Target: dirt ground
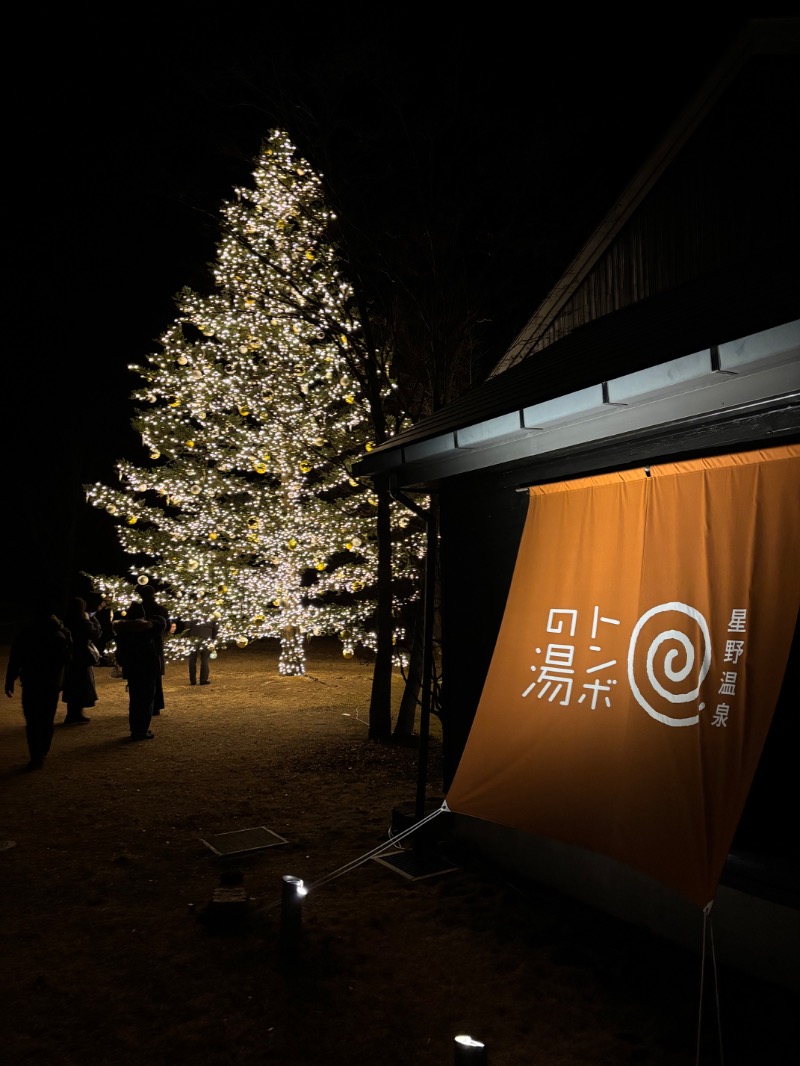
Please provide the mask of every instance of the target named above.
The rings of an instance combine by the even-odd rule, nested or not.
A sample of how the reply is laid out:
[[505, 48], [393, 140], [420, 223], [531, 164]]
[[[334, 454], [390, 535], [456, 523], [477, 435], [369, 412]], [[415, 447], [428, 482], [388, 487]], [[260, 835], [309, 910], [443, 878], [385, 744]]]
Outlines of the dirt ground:
[[[107, 668], [96, 669], [100, 699], [87, 726], [58, 726], [44, 770], [29, 774], [18, 690], [0, 718], [0, 868], [2, 875], [0, 1055], [9, 1066], [46, 1063], [56, 1066], [252, 1066], [274, 1062], [288, 1066], [448, 1066], [457, 1061], [455, 1037], [465, 1032], [484, 1042], [490, 1066], [689, 1066], [694, 1063], [758, 1066], [791, 1062], [797, 1051], [797, 996], [722, 967], [718, 973], [722, 1059], [714, 1003], [703, 1005], [698, 1055], [699, 958], [535, 884], [514, 884], [441, 837], [425, 860], [409, 838], [397, 844], [392, 837], [392, 811], [414, 811], [419, 756], [417, 747], [374, 744], [367, 735], [371, 666], [342, 658], [337, 646], [315, 641], [304, 678], [280, 678], [274, 645], [222, 652], [212, 664], [212, 685], [189, 687], [185, 664], [169, 664], [165, 681], [166, 710], [154, 722], [155, 740], [133, 744], [128, 739], [126, 685]], [[243, 854], [216, 854], [236, 839], [220, 835], [266, 826], [271, 847]], [[441, 794], [440, 733], [433, 719], [427, 787], [435, 807]], [[312, 888], [297, 909], [281, 903], [285, 874], [301, 878]], [[417, 880], [406, 876], [438, 865], [451, 870]], [[387, 863], [366, 856], [388, 845]]]

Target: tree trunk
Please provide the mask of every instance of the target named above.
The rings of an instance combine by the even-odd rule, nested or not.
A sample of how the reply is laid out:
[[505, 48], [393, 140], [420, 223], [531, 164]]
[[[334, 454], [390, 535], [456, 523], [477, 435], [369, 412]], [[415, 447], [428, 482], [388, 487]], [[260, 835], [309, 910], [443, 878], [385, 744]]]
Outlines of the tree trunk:
[[378, 501], [377, 516], [378, 562], [378, 591], [376, 629], [377, 633], [377, 647], [369, 712], [369, 739], [380, 741], [389, 741], [391, 734], [392, 629], [392, 583], [390, 517], [390, 498], [387, 484], [375, 482]]
[[421, 599], [415, 606], [413, 625], [413, 632], [407, 676], [396, 723], [393, 732], [393, 738], [398, 740], [412, 737], [418, 708], [420, 703], [420, 695], [423, 673], [424, 645], [424, 621], [423, 612], [424, 604]]
[[293, 625], [285, 625], [282, 632], [279, 662], [279, 672], [286, 676], [305, 676], [305, 663], [304, 640], [303, 636]]

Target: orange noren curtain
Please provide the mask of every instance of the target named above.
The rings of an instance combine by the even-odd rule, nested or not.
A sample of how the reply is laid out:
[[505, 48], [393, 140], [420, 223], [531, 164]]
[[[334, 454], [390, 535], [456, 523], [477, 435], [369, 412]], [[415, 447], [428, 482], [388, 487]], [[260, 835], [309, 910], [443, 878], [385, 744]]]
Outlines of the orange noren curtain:
[[662, 882], [702, 907], [712, 901], [766, 738], [784, 674], [800, 602], [800, 446], [791, 445], [531, 488], [526, 522], [500, 632], [475, 719], [447, 799], [450, 810], [569, 843], [611, 857]]

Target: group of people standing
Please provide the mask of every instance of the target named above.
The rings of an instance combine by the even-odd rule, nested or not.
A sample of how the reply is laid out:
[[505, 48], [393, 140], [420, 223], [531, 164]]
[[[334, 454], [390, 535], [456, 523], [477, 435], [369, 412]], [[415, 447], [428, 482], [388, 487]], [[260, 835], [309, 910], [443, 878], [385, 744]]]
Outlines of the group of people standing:
[[[99, 660], [102, 629], [95, 612], [88, 612], [85, 599], [74, 596], [62, 621], [54, 612], [51, 604], [41, 601], [35, 605], [30, 622], [19, 631], [11, 645], [5, 681], [5, 694], [11, 699], [19, 679], [29, 755], [28, 770], [40, 769], [51, 747], [59, 698], [66, 706], [64, 725], [82, 725], [92, 721], [84, 712], [98, 701], [94, 669]], [[127, 684], [130, 737], [132, 741], [153, 740], [152, 721], [164, 708], [165, 636], [178, 628], [170, 619], [167, 610], [158, 603], [153, 586], [145, 585], [139, 589], [139, 599], [130, 603], [123, 617], [110, 623], [116, 646], [116, 661]], [[198, 661], [200, 669], [200, 684], [209, 684], [210, 641], [217, 637], [217, 622], [187, 622], [187, 632], [195, 642], [188, 661], [190, 684], [196, 684]]]
[[101, 641], [101, 626], [95, 612], [88, 612], [86, 601], [80, 597], [74, 597], [69, 604], [63, 621], [69, 631], [72, 650], [65, 667], [62, 692], [62, 702], [66, 704], [65, 725], [76, 725], [90, 723], [90, 718], [83, 713], [85, 709], [93, 707], [97, 701], [97, 693], [95, 684], [94, 667], [99, 657], [96, 643]]

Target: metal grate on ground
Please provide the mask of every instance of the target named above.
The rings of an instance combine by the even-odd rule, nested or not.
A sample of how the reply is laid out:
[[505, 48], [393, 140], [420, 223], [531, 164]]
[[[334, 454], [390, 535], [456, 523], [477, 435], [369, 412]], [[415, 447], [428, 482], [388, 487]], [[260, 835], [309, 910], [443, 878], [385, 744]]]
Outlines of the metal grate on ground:
[[288, 843], [286, 839], [263, 826], [223, 833], [198, 838], [217, 855], [222, 856], [236, 855], [263, 850], [278, 845]]
[[460, 868], [442, 856], [428, 854], [416, 855], [413, 850], [409, 849], [390, 854], [383, 854], [374, 858], [373, 861], [385, 866], [409, 880], [416, 881], [456, 871]]

